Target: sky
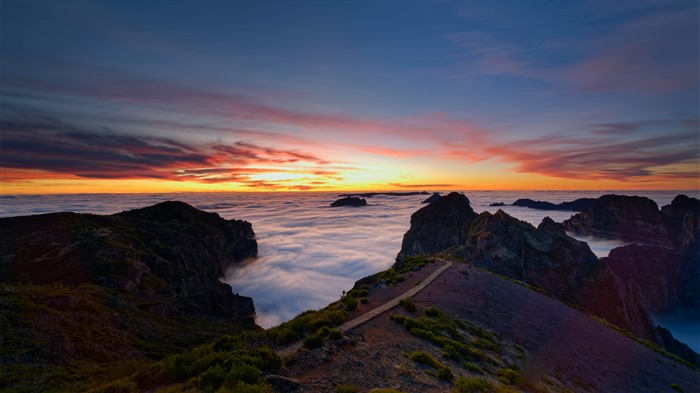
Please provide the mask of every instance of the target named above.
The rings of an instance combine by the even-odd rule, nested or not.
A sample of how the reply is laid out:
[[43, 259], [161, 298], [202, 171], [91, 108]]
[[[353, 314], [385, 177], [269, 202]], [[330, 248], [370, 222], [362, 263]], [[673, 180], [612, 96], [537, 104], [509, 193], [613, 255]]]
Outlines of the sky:
[[699, 3], [695, 1], [90, 1], [0, 1], [0, 54], [1, 194], [177, 192], [182, 191], [482, 190], [569, 190], [700, 189]]

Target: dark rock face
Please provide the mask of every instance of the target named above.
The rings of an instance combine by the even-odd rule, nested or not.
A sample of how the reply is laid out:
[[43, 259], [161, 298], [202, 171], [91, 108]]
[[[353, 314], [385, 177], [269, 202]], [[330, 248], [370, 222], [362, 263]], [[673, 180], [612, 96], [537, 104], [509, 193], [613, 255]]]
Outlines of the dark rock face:
[[404, 235], [400, 254], [408, 255], [431, 254], [439, 252], [453, 246], [463, 244], [469, 231], [469, 224], [478, 215], [471, 209], [469, 199], [462, 194], [453, 192], [415, 212], [411, 217], [411, 226], [408, 232]]
[[519, 206], [542, 210], [567, 211], [580, 211], [586, 208], [595, 202], [597, 200], [590, 198], [581, 198], [573, 201], [556, 204], [544, 201], [537, 201], [525, 198], [516, 200], [513, 204], [513, 206]]
[[[626, 281], [634, 281], [640, 285], [646, 307], [652, 312], [661, 314], [676, 313], [695, 319], [700, 318], [700, 292], [696, 289], [700, 278], [700, 200], [679, 194], [671, 203], [658, 210], [655, 203], [645, 198], [610, 196], [602, 197], [600, 202], [563, 223], [569, 229], [579, 233], [609, 238], [618, 238], [639, 243], [613, 249], [606, 261], [617, 275]], [[632, 210], [639, 209], [639, 213]]]
[[580, 235], [588, 235], [608, 239], [619, 239], [625, 241], [671, 248], [672, 244], [657, 205], [654, 201], [644, 197], [611, 195], [606, 195], [601, 197], [592, 204], [562, 223], [566, 229]]
[[417, 211], [411, 218], [411, 227], [404, 237], [401, 254], [410, 255], [436, 253], [454, 246], [461, 246], [458, 253], [468, 260], [491, 271], [540, 287], [562, 301], [575, 303], [585, 309], [633, 332], [642, 337], [653, 339], [655, 332], [648, 313], [643, 307], [638, 285], [627, 283], [615, 275], [606, 264], [598, 260], [585, 243], [567, 236], [564, 227], [546, 217], [537, 229], [530, 224], [512, 217], [500, 210], [494, 214], [486, 212], [476, 215], [468, 204], [468, 199], [463, 195], [454, 193], [442, 198], [436, 202]]
[[61, 213], [1, 219], [0, 276], [6, 281], [38, 284], [61, 283], [72, 285], [93, 284], [127, 291], [139, 300], [139, 307], [157, 313], [181, 312], [194, 315], [206, 315], [227, 318], [238, 318], [251, 322], [254, 311], [252, 299], [233, 294], [230, 286], [219, 281], [227, 267], [245, 258], [257, 256], [257, 245], [251, 224], [244, 221], [223, 219], [216, 214], [200, 211], [182, 202], [165, 202], [153, 206], [108, 216], [68, 213]]
[[367, 205], [366, 199], [362, 198], [348, 196], [344, 198], [339, 199], [333, 202], [330, 206], [335, 207], [349, 206], [358, 207]]
[[683, 359], [694, 364], [700, 364], [700, 355], [692, 350], [689, 346], [673, 338], [673, 337], [670, 331], [660, 326], [657, 326], [657, 332], [661, 342], [662, 346]]
[[489, 204], [490, 207], [499, 207], [506, 206], [506, 204], [502, 202], [497, 202]]
[[677, 195], [670, 205], [665, 205], [661, 210], [662, 218], [670, 238], [674, 245], [678, 247], [685, 247], [700, 242], [700, 200], [683, 195]]
[[613, 249], [606, 260], [615, 273], [620, 277], [628, 281], [634, 281], [640, 285], [646, 307], [653, 313], [661, 314], [678, 313], [692, 319], [700, 319], [700, 294], [697, 287], [700, 280], [700, 254], [690, 249], [682, 250], [671, 250], [659, 247], [634, 244]]
[[441, 198], [441, 194], [436, 192], [437, 193], [434, 193], [429, 197], [420, 203], [426, 203], [430, 204], [435, 202], [436, 201]]

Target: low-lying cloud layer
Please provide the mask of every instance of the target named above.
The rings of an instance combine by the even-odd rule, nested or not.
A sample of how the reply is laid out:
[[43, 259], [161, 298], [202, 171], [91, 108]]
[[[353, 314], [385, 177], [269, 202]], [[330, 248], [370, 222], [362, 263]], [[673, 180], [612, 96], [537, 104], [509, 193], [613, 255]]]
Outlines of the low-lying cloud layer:
[[[393, 264], [404, 234], [409, 228], [411, 214], [423, 206], [424, 195], [396, 197], [376, 196], [368, 199], [368, 205], [360, 208], [332, 208], [328, 205], [337, 198], [336, 194], [318, 193], [244, 194], [240, 193], [184, 193], [178, 194], [92, 195], [4, 196], [0, 205], [0, 216], [10, 216], [65, 211], [108, 214], [149, 205], [167, 200], [182, 200], [204, 210], [217, 212], [225, 218], [249, 220], [253, 225], [259, 245], [259, 257], [229, 269], [225, 280], [232, 285], [234, 292], [253, 297], [260, 326], [269, 327], [285, 321], [306, 310], [322, 308], [339, 298], [343, 290], [349, 290], [358, 279], [388, 268]], [[537, 226], [546, 215], [559, 222], [569, 218], [572, 212], [544, 211], [512, 206], [490, 207], [486, 205], [496, 202], [511, 203], [522, 197], [558, 203], [584, 197], [599, 197], [599, 193], [579, 192], [504, 192], [472, 191], [464, 193], [470, 198], [472, 207], [476, 212], [503, 210], [516, 217]], [[606, 256], [610, 249], [622, 243], [611, 241], [585, 238], [597, 256]], [[672, 192], [645, 192], [661, 206], [669, 203], [676, 194]]]

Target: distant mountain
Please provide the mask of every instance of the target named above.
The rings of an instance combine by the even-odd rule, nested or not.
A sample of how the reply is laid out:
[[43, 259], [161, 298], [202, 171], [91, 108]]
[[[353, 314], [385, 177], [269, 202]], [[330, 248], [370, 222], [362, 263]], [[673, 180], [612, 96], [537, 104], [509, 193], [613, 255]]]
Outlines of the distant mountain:
[[556, 204], [544, 201], [537, 201], [525, 198], [516, 200], [513, 204], [513, 206], [527, 207], [529, 208], [542, 210], [565, 211], [581, 211], [596, 201], [596, 199], [588, 198], [582, 198], [569, 202], [564, 202]]

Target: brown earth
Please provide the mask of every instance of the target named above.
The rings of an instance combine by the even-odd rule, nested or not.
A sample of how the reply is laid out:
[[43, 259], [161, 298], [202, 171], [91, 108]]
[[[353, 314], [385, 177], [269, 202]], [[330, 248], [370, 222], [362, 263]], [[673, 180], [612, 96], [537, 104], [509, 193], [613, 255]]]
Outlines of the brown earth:
[[[412, 351], [427, 351], [449, 368], [455, 376], [483, 376], [497, 386], [504, 387], [494, 378], [500, 368], [516, 368], [527, 383], [508, 387], [516, 391], [573, 392], [676, 392], [670, 386], [675, 383], [687, 392], [700, 392], [700, 373], [654, 351], [579, 311], [526, 287], [465, 264], [455, 263], [413, 298], [419, 309], [416, 316], [422, 316], [426, 307], [435, 306], [452, 316], [493, 331], [500, 339], [496, 350], [486, 352], [497, 361], [479, 363], [485, 374], [480, 375], [440, 356], [440, 348], [426, 340], [410, 335], [401, 324], [389, 319], [391, 313], [414, 316], [398, 306], [350, 331], [347, 338], [315, 350], [301, 350], [289, 358], [283, 374], [302, 383], [299, 392], [332, 392], [338, 384], [352, 384], [365, 391], [375, 388], [393, 388], [408, 392], [443, 392], [452, 390], [454, 383], [442, 381], [426, 373], [426, 368], [413, 362], [408, 356]], [[406, 281], [395, 287], [370, 289], [370, 305], [362, 305], [348, 318], [354, 318], [410, 289], [442, 264], [432, 264], [408, 275]]]

